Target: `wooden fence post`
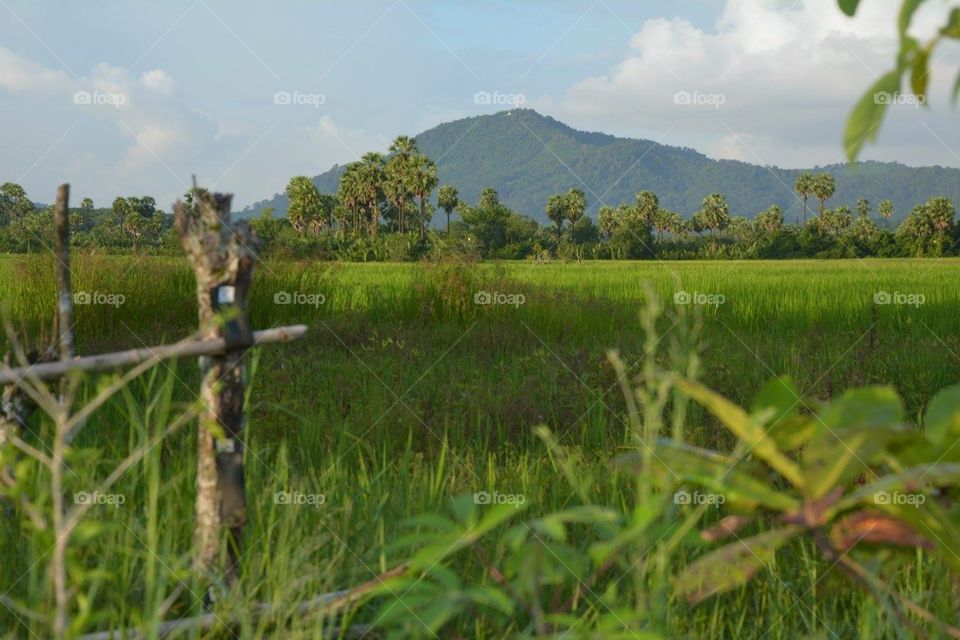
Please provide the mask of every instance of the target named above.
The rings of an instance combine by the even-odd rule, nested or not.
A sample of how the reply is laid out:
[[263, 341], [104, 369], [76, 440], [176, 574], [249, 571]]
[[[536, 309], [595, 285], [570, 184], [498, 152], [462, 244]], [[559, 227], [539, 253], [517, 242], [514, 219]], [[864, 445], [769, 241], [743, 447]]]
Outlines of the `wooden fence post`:
[[[229, 584], [235, 581], [243, 528], [247, 520], [243, 465], [243, 441], [245, 384], [242, 360], [246, 349], [253, 344], [253, 334], [247, 317], [246, 302], [256, 255], [256, 238], [246, 221], [230, 222], [231, 195], [195, 189], [194, 206], [189, 208], [179, 201], [175, 204], [175, 218], [182, 245], [196, 274], [200, 326], [204, 338], [223, 338], [227, 347], [224, 355], [201, 358], [201, 398], [205, 405], [199, 426], [194, 567], [199, 573], [211, 575], [215, 572]], [[227, 564], [222, 567], [218, 564], [222, 527], [229, 530]]]

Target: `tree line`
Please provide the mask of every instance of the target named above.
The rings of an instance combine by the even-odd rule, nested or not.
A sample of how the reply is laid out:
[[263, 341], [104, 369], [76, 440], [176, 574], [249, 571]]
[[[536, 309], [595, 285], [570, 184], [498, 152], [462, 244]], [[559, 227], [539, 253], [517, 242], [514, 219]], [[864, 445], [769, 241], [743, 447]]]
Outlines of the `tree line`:
[[[410, 260], [432, 255], [456, 254], [495, 259], [645, 259], [853, 257], [954, 256], [960, 235], [952, 200], [934, 196], [908, 213], [898, 226], [890, 224], [895, 212], [889, 199], [873, 205], [863, 197], [851, 205], [828, 206], [836, 191], [836, 178], [827, 172], [799, 174], [793, 187], [802, 205], [802, 221], [787, 222], [785, 212], [776, 204], [750, 217], [732, 214], [722, 193], [710, 193], [690, 216], [662, 207], [655, 192], [639, 191], [633, 202], [599, 206], [595, 220], [587, 214], [590, 204], [583, 190], [576, 188], [550, 196], [544, 205], [545, 225], [504, 205], [495, 189], [485, 188], [474, 205], [462, 198], [454, 184], [439, 185], [436, 164], [419, 150], [415, 139], [400, 135], [385, 154], [371, 152], [346, 167], [336, 193], [320, 193], [308, 176], [295, 176], [286, 187], [289, 204], [286, 218], [277, 218], [269, 208], [251, 222], [267, 253], [302, 258], [354, 260]], [[152, 196], [117, 197], [109, 208], [96, 208], [88, 197], [70, 214], [77, 246], [112, 251], [178, 252], [171, 216], [158, 209]], [[21, 186], [8, 182], [0, 187], [0, 251], [17, 252], [39, 251], [52, 246], [53, 222], [52, 209], [35, 207]], [[431, 227], [437, 209], [445, 213], [445, 223]], [[815, 216], [808, 212], [809, 199], [818, 201]], [[189, 205], [193, 193], [183, 195]]]

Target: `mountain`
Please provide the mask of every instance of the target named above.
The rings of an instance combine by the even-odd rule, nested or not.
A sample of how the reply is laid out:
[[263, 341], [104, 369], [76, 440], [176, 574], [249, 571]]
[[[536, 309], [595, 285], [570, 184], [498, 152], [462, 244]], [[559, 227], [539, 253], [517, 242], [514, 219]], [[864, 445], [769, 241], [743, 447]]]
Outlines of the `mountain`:
[[[731, 215], [753, 216], [773, 204], [782, 206], [789, 222], [803, 214], [792, 186], [800, 171], [734, 161], [711, 159], [692, 149], [669, 146], [646, 140], [621, 138], [601, 133], [580, 131], [530, 109], [517, 109], [442, 124], [415, 136], [420, 149], [437, 163], [440, 184], [453, 183], [467, 202], [475, 203], [483, 187], [495, 187], [502, 202], [518, 212], [545, 222], [544, 205], [549, 195], [577, 187], [586, 192], [590, 214], [595, 217], [599, 206], [633, 202], [636, 192], [649, 189], [658, 195], [662, 206], [688, 216], [699, 209], [702, 198], [712, 192], [721, 192], [729, 201]], [[863, 162], [852, 169], [844, 164], [815, 167], [810, 171], [827, 171], [836, 176], [836, 193], [827, 206], [847, 205], [853, 208], [858, 197], [866, 197], [874, 207], [883, 198], [894, 202], [895, 219], [904, 217], [915, 205], [940, 194], [960, 203], [960, 169], [933, 167], [910, 167], [897, 163]], [[276, 216], [285, 214], [288, 200], [283, 193], [245, 208], [243, 215], [257, 215], [263, 208], [274, 207]], [[344, 167], [337, 165], [312, 180], [321, 192], [335, 192]], [[815, 211], [818, 203], [811, 195], [808, 210]]]

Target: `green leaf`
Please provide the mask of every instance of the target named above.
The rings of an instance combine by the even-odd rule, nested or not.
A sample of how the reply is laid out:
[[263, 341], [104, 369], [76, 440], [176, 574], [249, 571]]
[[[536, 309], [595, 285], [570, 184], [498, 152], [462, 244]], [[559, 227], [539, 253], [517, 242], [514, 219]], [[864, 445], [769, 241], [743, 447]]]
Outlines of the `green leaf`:
[[924, 0], [904, 0], [898, 17], [898, 29], [901, 36], [905, 35], [910, 25], [913, 16], [918, 7], [922, 4]]
[[918, 51], [911, 68], [911, 87], [914, 94], [919, 98], [924, 99], [925, 104], [926, 91], [929, 79], [928, 65], [930, 53], [930, 48], [923, 48]]
[[891, 97], [900, 90], [900, 78], [901, 74], [899, 70], [894, 70], [882, 76], [863, 96], [854, 108], [847, 120], [844, 135], [844, 144], [848, 158], [851, 162], [855, 161], [865, 143], [876, 140], [885, 112]]
[[677, 594], [686, 597], [691, 603], [696, 604], [714, 595], [726, 592], [741, 586], [750, 580], [761, 568], [765, 568], [780, 547], [801, 531], [799, 526], [789, 526], [732, 542], [703, 556], [683, 569], [681, 573], [674, 579], [674, 587]]
[[850, 17], [854, 16], [858, 6], [860, 0], [838, 0], [839, 7], [843, 13]]
[[953, 445], [960, 436], [960, 385], [955, 385], [941, 390], [934, 397], [927, 406], [924, 416], [924, 425], [926, 437], [935, 444], [944, 446]]
[[767, 436], [765, 429], [740, 407], [715, 392], [696, 382], [681, 378], [675, 378], [674, 383], [688, 395], [701, 404], [716, 417], [743, 442], [748, 446], [755, 455], [796, 486], [802, 486], [804, 480], [798, 466], [779, 451], [774, 441]]
[[768, 428], [772, 428], [787, 418], [795, 415], [803, 404], [800, 393], [789, 376], [783, 376], [767, 382], [757, 395], [752, 408], [752, 414], [756, 417], [769, 413], [769, 417], [764, 421]]
[[898, 473], [886, 475], [846, 495], [826, 513], [831, 514], [851, 508], [859, 504], [878, 505], [882, 503], [876, 499], [878, 494], [897, 491], [906, 492], [918, 492], [924, 484], [935, 486], [955, 485], [960, 482], [960, 463], [934, 463], [914, 466]]
[[819, 430], [805, 448], [802, 460], [808, 497], [815, 499], [824, 496], [837, 485], [850, 480], [867, 469], [893, 440], [911, 436], [913, 429], [903, 424], [903, 405], [893, 388], [876, 386], [848, 391], [825, 407], [819, 415]]

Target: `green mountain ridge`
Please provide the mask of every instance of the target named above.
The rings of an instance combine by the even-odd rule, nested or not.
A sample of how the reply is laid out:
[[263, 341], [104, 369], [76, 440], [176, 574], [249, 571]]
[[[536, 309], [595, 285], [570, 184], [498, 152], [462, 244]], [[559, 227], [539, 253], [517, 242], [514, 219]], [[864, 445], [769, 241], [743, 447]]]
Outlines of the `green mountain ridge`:
[[[598, 132], [581, 131], [529, 109], [516, 109], [489, 115], [474, 116], [436, 126], [415, 136], [421, 151], [437, 162], [440, 184], [453, 183], [467, 202], [475, 203], [484, 187], [496, 188], [504, 204], [541, 222], [547, 221], [543, 210], [548, 196], [577, 187], [587, 193], [588, 212], [594, 219], [600, 206], [634, 202], [636, 192], [649, 189], [658, 195], [662, 207], [690, 216], [699, 209], [702, 198], [712, 192], [720, 192], [728, 199], [731, 214], [751, 217], [775, 203], [783, 208], [789, 223], [802, 217], [802, 206], [792, 187], [798, 174], [804, 170], [755, 165], [735, 160], [714, 160], [693, 149], [660, 144], [649, 140], [624, 138]], [[960, 169], [939, 167], [911, 167], [898, 163], [868, 161], [854, 167], [840, 163], [807, 170], [830, 172], [836, 176], [836, 193], [827, 206], [849, 205], [852, 209], [858, 197], [866, 197], [874, 207], [882, 198], [894, 201], [894, 219], [902, 219], [913, 207], [933, 196], [946, 196], [960, 204]], [[283, 193], [243, 209], [242, 216], [258, 215], [264, 208], [273, 207], [276, 215], [285, 215], [288, 200]], [[321, 192], [336, 192], [344, 167], [337, 165], [312, 179]], [[808, 205], [810, 214], [816, 211], [817, 202], [811, 195]]]

